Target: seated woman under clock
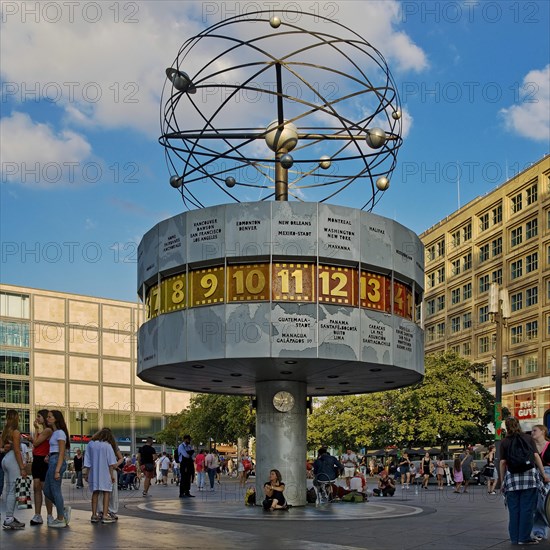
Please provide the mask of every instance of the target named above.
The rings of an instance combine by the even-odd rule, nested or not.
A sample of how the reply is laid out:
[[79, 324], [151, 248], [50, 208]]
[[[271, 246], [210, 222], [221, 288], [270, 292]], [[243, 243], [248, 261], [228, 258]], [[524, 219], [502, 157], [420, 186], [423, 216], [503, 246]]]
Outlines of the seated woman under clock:
[[265, 511], [282, 510], [286, 510], [290, 507], [287, 504], [283, 493], [285, 489], [285, 485], [282, 481], [282, 477], [279, 471], [275, 469], [270, 471], [270, 480], [264, 484], [264, 490], [265, 498], [262, 504]]

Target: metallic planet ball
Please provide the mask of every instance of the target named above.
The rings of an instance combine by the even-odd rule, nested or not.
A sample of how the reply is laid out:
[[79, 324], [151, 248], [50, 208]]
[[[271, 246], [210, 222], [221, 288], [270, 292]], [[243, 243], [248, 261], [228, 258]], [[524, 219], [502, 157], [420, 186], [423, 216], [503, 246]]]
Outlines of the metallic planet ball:
[[225, 179], [225, 183], [227, 187], [231, 188], [235, 186], [236, 185], [236, 181], [234, 177], [230, 176], [229, 176]]
[[292, 123], [285, 121], [283, 127], [279, 129], [279, 123], [276, 119], [268, 125], [266, 129], [265, 142], [272, 151], [276, 152], [280, 150], [291, 151], [296, 145], [298, 141], [298, 132], [296, 126]]
[[288, 169], [292, 167], [294, 163], [294, 160], [292, 156], [288, 154], [283, 154], [280, 159], [280, 163], [283, 168]]
[[383, 177], [379, 177], [376, 181], [376, 184], [377, 188], [381, 191], [386, 191], [389, 187], [390, 182], [389, 181], [387, 177], [381, 176]]
[[324, 170], [330, 168], [331, 164], [331, 159], [329, 156], [325, 155], [321, 157], [319, 161], [319, 167]]
[[397, 109], [392, 113], [392, 117], [394, 120], [398, 120], [400, 119], [402, 115], [401, 110]]
[[182, 178], [176, 175], [172, 175], [170, 178], [170, 184], [172, 187], [177, 189], [178, 188], [182, 186], [183, 182]]
[[281, 25], [281, 21], [279, 17], [275, 16], [274, 16], [272, 17], [271, 17], [269, 22], [272, 28], [277, 28]]
[[376, 149], [381, 148], [386, 142], [387, 137], [385, 132], [380, 128], [373, 128], [367, 130], [367, 136], [366, 141], [370, 148]]

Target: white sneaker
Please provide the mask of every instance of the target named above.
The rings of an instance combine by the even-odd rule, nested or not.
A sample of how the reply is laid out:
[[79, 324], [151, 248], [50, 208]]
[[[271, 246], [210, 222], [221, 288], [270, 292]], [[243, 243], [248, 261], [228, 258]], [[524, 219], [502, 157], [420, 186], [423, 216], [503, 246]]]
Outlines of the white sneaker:
[[53, 524], [54, 519], [52, 515], [48, 515], [47, 518], [47, 523], [48, 527], [52, 522]]
[[65, 528], [67, 525], [65, 521], [64, 520], [60, 520], [56, 518], [52, 522], [48, 524], [48, 527], [53, 528]]
[[30, 525], [39, 525], [43, 524], [43, 520], [41, 515], [36, 514], [33, 517], [30, 521]]

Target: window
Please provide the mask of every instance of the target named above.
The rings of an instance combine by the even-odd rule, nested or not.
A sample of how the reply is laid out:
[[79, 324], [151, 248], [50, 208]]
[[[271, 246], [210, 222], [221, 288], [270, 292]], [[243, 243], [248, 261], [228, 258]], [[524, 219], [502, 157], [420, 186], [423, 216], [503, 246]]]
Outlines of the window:
[[479, 308], [479, 323], [481, 324], [486, 322], [489, 320], [488, 305], [480, 307]]
[[489, 258], [489, 245], [488, 243], [479, 247], [479, 259], [480, 263], [488, 260]]
[[[463, 300], [467, 300], [471, 298], [472, 296], [472, 283], [468, 283], [463, 286]], [[549, 288], [550, 286], [550, 280], [549, 282]], [[550, 295], [550, 289], [549, 291], [549, 297]]]
[[2, 350], [0, 353], [0, 374], [5, 374], [21, 376], [29, 376], [29, 352], [25, 352]]
[[455, 346], [450, 346], [449, 349], [452, 352], [457, 354], [458, 356], [460, 353], [460, 345], [453, 345]]
[[23, 405], [29, 405], [29, 382], [27, 381], [0, 378], [0, 401], [4, 403]]
[[435, 272], [433, 272], [426, 275], [427, 282], [427, 286], [430, 287], [434, 287], [435, 285]]
[[445, 282], [445, 267], [443, 266], [437, 270], [437, 279], [438, 283], [442, 283]]
[[472, 239], [472, 228], [471, 223], [468, 223], [462, 230], [463, 242], [466, 242]]
[[502, 205], [498, 205], [497, 207], [492, 210], [492, 217], [493, 225], [500, 223], [502, 220]]
[[437, 243], [437, 256], [439, 257], [444, 256], [445, 252], [445, 242], [446, 241], [442, 240]]
[[471, 252], [463, 256], [463, 271], [467, 271], [467, 270], [471, 269], [472, 265], [472, 254]]
[[479, 217], [480, 231], [484, 231], [488, 229], [489, 227], [489, 213], [487, 212]]
[[459, 332], [461, 329], [461, 320], [459, 316], [451, 318], [451, 332], [454, 333]]
[[526, 256], [526, 273], [529, 273], [537, 270], [538, 268], [538, 253], [536, 252], [534, 253]]
[[433, 342], [435, 339], [435, 326], [431, 326], [426, 328], [426, 341], [429, 342]]
[[0, 292], [0, 316], [22, 319], [30, 319], [29, 310], [30, 297], [28, 295], [24, 295]]
[[522, 259], [520, 259], [516, 261], [511, 263], [511, 278], [512, 280], [522, 276], [523, 268], [523, 263]]
[[452, 244], [455, 248], [459, 246], [460, 246], [460, 231], [454, 231], [451, 236], [452, 240]]
[[445, 322], [440, 322], [442, 323], [438, 323], [436, 327], [437, 338], [440, 339], [444, 338], [445, 334]]
[[538, 302], [538, 287], [534, 287], [526, 290], [526, 307], [532, 306], [537, 304]]
[[430, 260], [434, 260], [436, 256], [435, 253], [435, 245], [429, 246], [426, 250], [427, 259], [430, 261]]
[[428, 300], [426, 304], [426, 315], [429, 316], [434, 314], [435, 312], [435, 299], [430, 299], [432, 300]]
[[451, 304], [454, 305], [460, 303], [461, 290], [460, 288], [456, 288], [451, 290]]
[[510, 328], [510, 332], [511, 344], [518, 344], [522, 342], [523, 340], [523, 327], [522, 325], [518, 325]]
[[502, 237], [500, 237], [492, 241], [491, 246], [492, 244], [492, 256], [494, 257], [499, 255], [502, 254]]
[[460, 259], [458, 259], [452, 261], [452, 275], [458, 275], [460, 272], [460, 266], [461, 262]]
[[477, 376], [477, 380], [482, 383], [487, 383], [489, 380], [489, 366], [485, 365], [478, 368]]
[[547, 229], [550, 229], [550, 210], [547, 210], [546, 213], [547, 225]]
[[463, 314], [463, 329], [467, 329], [471, 328], [472, 324], [472, 319], [471, 312], [470, 312]]
[[527, 356], [525, 359], [525, 374], [531, 374], [538, 373], [538, 360], [537, 356], [533, 355], [531, 356]]
[[445, 297], [444, 295], [442, 296], [437, 297], [437, 311], [442, 311], [445, 307]]
[[498, 270], [493, 271], [491, 275], [492, 281], [494, 283], [502, 284], [502, 268], [496, 269]]
[[0, 345], [29, 348], [29, 323], [5, 321], [0, 321]]
[[470, 356], [471, 354], [471, 342], [466, 342], [462, 344], [463, 351], [463, 355], [466, 356]]
[[489, 284], [490, 286], [489, 279], [489, 274], [485, 274], [487, 275], [480, 276], [478, 280], [479, 280], [479, 291], [480, 293], [487, 292], [489, 289]]
[[537, 338], [538, 336], [538, 320], [533, 320], [535, 321], [527, 322], [525, 326], [526, 328], [525, 333], [527, 341], [528, 340], [533, 340]]
[[514, 247], [522, 243], [522, 236], [523, 230], [522, 226], [517, 227], [511, 230], [510, 243], [511, 247]]
[[520, 192], [519, 194], [511, 198], [511, 207], [512, 213], [516, 213], [522, 210], [522, 196]]
[[531, 220], [526, 223], [526, 240], [530, 239], [538, 235], [538, 219], [534, 218], [536, 219]]
[[523, 306], [523, 292], [517, 292], [519, 293], [512, 294], [510, 297], [510, 301], [511, 311], [513, 312], [521, 310]]
[[533, 203], [537, 201], [537, 185], [536, 183], [526, 189], [526, 199], [527, 205], [533, 204]]
[[510, 362], [511, 372], [511, 376], [514, 377], [518, 377], [522, 375], [522, 363], [521, 358], [512, 358]]
[[478, 343], [478, 352], [479, 354], [488, 353], [489, 351], [489, 337], [487, 336], [483, 336], [479, 338]]

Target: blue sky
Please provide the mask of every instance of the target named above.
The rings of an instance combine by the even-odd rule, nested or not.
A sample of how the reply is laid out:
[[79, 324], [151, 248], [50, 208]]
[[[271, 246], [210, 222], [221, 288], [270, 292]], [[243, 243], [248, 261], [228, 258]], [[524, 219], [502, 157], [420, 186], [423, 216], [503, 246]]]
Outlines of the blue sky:
[[[549, 1], [504, 2], [451, 1], [432, 2], [358, 1], [345, 2], [146, 2], [70, 3], [2, 2], [0, 77], [2, 88], [0, 127], [1, 184], [0, 189], [0, 282], [135, 301], [137, 245], [143, 234], [159, 221], [184, 210], [179, 194], [170, 187], [162, 146], [158, 145], [160, 96], [165, 79], [164, 68], [171, 66], [183, 41], [221, 19], [259, 7], [272, 9], [295, 8], [333, 18], [355, 30], [383, 53], [397, 82], [404, 113], [404, 141], [389, 189], [373, 211], [396, 220], [420, 233], [473, 198], [488, 192], [549, 152], [550, 80]], [[460, 176], [460, 200], [457, 191], [457, 172]]]

